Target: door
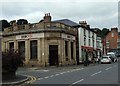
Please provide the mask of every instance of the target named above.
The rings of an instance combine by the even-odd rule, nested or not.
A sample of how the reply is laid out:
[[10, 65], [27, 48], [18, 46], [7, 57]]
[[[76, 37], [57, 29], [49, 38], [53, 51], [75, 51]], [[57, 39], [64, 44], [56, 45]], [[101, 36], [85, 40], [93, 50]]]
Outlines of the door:
[[49, 65], [52, 66], [58, 66], [59, 65], [58, 58], [58, 45], [49, 45]]

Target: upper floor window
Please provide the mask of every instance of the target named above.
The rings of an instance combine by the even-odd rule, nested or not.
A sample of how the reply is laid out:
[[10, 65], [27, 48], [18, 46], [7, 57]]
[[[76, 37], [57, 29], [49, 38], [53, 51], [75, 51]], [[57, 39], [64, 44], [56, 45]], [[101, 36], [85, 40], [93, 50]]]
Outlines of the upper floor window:
[[112, 37], [114, 37], [114, 33], [112, 31]]

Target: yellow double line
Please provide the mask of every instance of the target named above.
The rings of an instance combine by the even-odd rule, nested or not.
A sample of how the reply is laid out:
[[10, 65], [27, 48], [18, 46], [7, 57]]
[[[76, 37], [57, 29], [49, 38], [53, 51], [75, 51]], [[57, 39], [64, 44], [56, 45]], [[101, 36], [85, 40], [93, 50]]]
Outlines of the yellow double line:
[[31, 80], [26, 82], [28, 84], [30, 84], [36, 81], [36, 77], [32, 76], [28, 76], [30, 79], [31, 77]]

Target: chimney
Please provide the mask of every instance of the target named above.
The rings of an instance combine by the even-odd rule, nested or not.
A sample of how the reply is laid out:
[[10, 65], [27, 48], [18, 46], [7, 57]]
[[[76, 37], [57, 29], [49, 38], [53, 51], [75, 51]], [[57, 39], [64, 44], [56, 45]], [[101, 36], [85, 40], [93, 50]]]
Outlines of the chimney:
[[88, 28], [89, 26], [89, 24], [88, 26], [86, 21], [79, 21], [79, 24], [82, 26], [84, 26]]
[[112, 28], [111, 27], [111, 31], [115, 31], [118, 32], [118, 28], [116, 27]]
[[51, 22], [51, 18], [50, 13], [46, 13], [43, 19], [44, 19], [44, 22]]

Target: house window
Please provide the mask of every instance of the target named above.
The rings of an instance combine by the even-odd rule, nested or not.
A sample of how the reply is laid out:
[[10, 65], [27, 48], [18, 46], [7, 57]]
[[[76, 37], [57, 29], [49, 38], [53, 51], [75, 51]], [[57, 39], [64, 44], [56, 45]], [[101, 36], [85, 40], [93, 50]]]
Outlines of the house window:
[[73, 59], [73, 42], [71, 42], [71, 59]]
[[9, 50], [13, 50], [14, 48], [14, 42], [10, 42], [9, 45]]
[[32, 40], [34, 41], [30, 41], [30, 54], [31, 56], [30, 55], [31, 59], [37, 59], [37, 40]]
[[68, 56], [68, 41], [65, 41], [65, 56]]
[[112, 31], [112, 37], [114, 37], [114, 33]]
[[89, 40], [89, 47], [91, 45], [90, 38]]
[[86, 38], [84, 38], [84, 47], [86, 44]]

